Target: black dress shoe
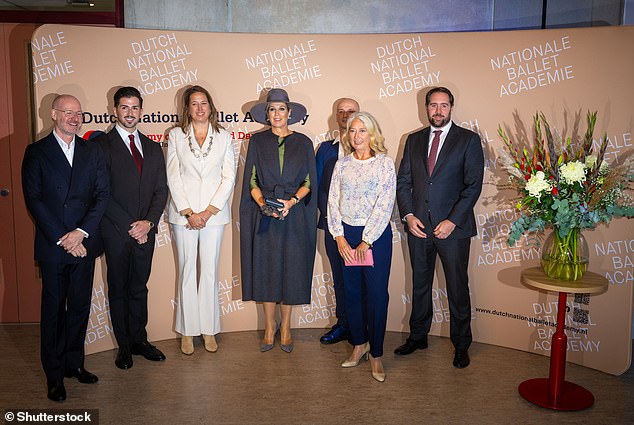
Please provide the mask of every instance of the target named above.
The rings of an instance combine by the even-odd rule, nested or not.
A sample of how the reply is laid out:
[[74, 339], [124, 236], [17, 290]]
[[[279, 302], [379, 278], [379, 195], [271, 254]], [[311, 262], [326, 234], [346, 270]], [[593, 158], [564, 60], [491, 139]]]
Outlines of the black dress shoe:
[[456, 349], [454, 357], [453, 364], [456, 368], [464, 368], [470, 365], [470, 359], [468, 354], [468, 350], [466, 350]]
[[398, 355], [408, 355], [419, 349], [426, 349], [428, 346], [428, 342], [426, 337], [420, 340], [413, 340], [408, 338], [404, 344], [398, 347], [393, 352]]
[[48, 390], [47, 392], [47, 396], [50, 400], [55, 401], [64, 401], [66, 398], [66, 391], [63, 382], [53, 382], [51, 383], [47, 383]]
[[66, 370], [65, 376], [68, 378], [74, 377], [77, 378], [80, 383], [88, 384], [92, 384], [98, 382], [98, 377], [88, 371], [82, 367], [79, 368]]
[[338, 324], [337, 324], [332, 327], [332, 329], [325, 334], [320, 338], [320, 343], [328, 345], [329, 344], [334, 344], [343, 341], [348, 340], [349, 334], [348, 329]]
[[128, 369], [133, 366], [133, 362], [131, 353], [129, 349], [125, 348], [119, 348], [115, 361], [116, 366], [121, 369]]
[[148, 360], [155, 361], [162, 361], [166, 359], [165, 355], [153, 345], [146, 341], [147, 342], [133, 344], [131, 348], [131, 354], [137, 355], [141, 355]]

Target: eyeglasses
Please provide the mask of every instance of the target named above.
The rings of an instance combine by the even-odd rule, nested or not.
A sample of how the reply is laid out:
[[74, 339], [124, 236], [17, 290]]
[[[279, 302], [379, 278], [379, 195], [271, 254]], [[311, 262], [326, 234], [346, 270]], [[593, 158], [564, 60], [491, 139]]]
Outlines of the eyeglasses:
[[69, 118], [74, 116], [78, 118], [83, 118], [83, 112], [81, 111], [64, 110], [53, 108], [54, 110], [58, 111], [63, 112], [65, 117]]

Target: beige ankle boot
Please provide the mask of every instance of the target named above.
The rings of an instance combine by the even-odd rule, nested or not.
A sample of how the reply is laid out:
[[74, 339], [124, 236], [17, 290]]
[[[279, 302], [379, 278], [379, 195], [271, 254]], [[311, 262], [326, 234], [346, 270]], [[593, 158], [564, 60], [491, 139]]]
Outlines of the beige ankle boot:
[[182, 336], [181, 339], [181, 350], [183, 354], [189, 355], [193, 354], [194, 351], [193, 338], [192, 336]]
[[203, 334], [203, 338], [205, 347], [206, 350], [212, 353], [217, 351], [218, 350], [218, 346], [214, 335], [207, 335]]

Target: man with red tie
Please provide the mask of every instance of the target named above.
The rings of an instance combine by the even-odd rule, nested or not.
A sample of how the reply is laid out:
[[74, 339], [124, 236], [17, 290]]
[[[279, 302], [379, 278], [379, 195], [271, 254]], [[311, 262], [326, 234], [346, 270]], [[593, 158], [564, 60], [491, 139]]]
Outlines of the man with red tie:
[[473, 209], [481, 192], [484, 169], [483, 152], [479, 135], [452, 122], [450, 118], [455, 98], [446, 87], [434, 87], [426, 94], [426, 109], [430, 126], [408, 136], [397, 178], [397, 200], [400, 214], [408, 229], [408, 242], [413, 275], [412, 308], [410, 319], [410, 335], [406, 342], [394, 350], [397, 355], [408, 355], [418, 349], [427, 349], [427, 335], [430, 329], [433, 315], [432, 290], [436, 257], [440, 256], [445, 276], [450, 315], [450, 337], [455, 349], [453, 365], [458, 368], [467, 367], [470, 363], [468, 351], [472, 338], [470, 325], [471, 309], [468, 281], [468, 270], [470, 239], [478, 233]]
[[104, 152], [106, 165], [110, 175], [111, 196], [101, 226], [107, 265], [108, 295], [113, 329], [119, 348], [114, 365], [121, 369], [127, 369], [133, 366], [132, 354], [141, 355], [151, 361], [162, 361], [166, 356], [147, 340], [146, 326], [148, 319], [147, 296], [147, 283], [150, 275], [157, 227], [167, 200], [167, 185], [164, 155], [161, 147], [137, 130], [137, 125], [142, 115], [142, 96], [135, 87], [121, 87], [114, 95], [114, 112], [118, 122], [111, 131], [95, 139]]

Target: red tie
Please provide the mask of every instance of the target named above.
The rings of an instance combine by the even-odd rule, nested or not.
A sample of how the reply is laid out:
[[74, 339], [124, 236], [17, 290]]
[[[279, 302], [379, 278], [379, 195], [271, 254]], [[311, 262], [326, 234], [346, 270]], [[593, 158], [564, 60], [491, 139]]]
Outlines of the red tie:
[[139, 174], [141, 174], [142, 170], [143, 162], [143, 158], [141, 154], [137, 148], [134, 141], [134, 136], [135, 135], [131, 134], [127, 137], [129, 137], [130, 143], [130, 149], [138, 170]]
[[428, 163], [429, 175], [431, 176], [433, 172], [435, 166], [438, 150], [440, 139], [440, 135], [442, 132], [442, 130], [434, 130], [434, 137], [432, 141], [432, 144], [428, 158]]

